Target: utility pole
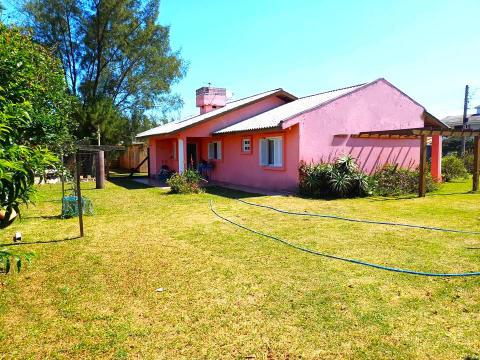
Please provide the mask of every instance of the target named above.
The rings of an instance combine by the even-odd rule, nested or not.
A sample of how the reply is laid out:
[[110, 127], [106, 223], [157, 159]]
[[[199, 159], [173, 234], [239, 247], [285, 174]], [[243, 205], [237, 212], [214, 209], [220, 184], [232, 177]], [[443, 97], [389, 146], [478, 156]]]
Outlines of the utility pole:
[[100, 128], [98, 124], [97, 131], [97, 145], [100, 146], [101, 144], [101, 137]]
[[[464, 102], [463, 117], [463, 123], [462, 128], [463, 130], [467, 129], [468, 123], [467, 111], [468, 109], [469, 85], [466, 85], [465, 88]], [[462, 136], [461, 149], [461, 155], [465, 157], [466, 147], [466, 140], [465, 136]]]

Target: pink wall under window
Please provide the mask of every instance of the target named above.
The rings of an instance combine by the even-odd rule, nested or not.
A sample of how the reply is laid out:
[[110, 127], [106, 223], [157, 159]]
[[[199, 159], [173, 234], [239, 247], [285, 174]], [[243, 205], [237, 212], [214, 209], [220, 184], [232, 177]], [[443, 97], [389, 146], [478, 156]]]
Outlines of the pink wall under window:
[[[213, 180], [235, 184], [267, 189], [274, 190], [286, 190], [295, 191], [298, 181], [298, 163], [299, 159], [298, 126], [293, 127], [280, 132], [271, 132], [242, 135], [228, 135], [214, 138], [210, 141], [222, 141], [222, 160], [212, 160], [215, 166], [212, 176]], [[261, 138], [281, 136], [283, 139], [283, 166], [279, 168], [260, 166], [260, 159], [259, 144]], [[243, 153], [241, 147], [242, 139], [249, 136], [252, 140], [251, 153], [247, 154]], [[207, 160], [208, 152], [207, 145], [208, 141], [204, 140], [202, 143], [202, 157]]]

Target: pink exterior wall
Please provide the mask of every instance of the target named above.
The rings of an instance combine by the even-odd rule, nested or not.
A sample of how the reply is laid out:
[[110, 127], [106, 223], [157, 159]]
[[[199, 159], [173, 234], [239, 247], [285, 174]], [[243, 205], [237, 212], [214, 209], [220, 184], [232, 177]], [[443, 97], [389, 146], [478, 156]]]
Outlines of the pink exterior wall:
[[[300, 129], [300, 158], [306, 162], [331, 161], [337, 157], [349, 153], [357, 159], [363, 171], [367, 173], [372, 173], [379, 167], [386, 163], [397, 163], [404, 167], [418, 167], [420, 142], [416, 139], [393, 140], [389, 139], [366, 139], [354, 138], [349, 135], [365, 131], [386, 130], [406, 128], [424, 127], [423, 115], [424, 109], [409, 99], [403, 94], [382, 80], [375, 83], [317, 109], [298, 116], [285, 122], [284, 126], [289, 126], [298, 122]], [[339, 134], [346, 134], [346, 136], [335, 136]]]
[[[210, 141], [222, 141], [222, 159], [217, 161], [213, 160], [214, 165], [214, 169], [212, 173], [212, 180], [253, 187], [274, 190], [282, 190], [295, 191], [297, 187], [298, 179], [299, 145], [298, 126], [294, 126], [281, 132], [272, 132], [251, 134], [235, 135], [230, 135], [214, 138]], [[272, 136], [283, 136], [283, 166], [280, 168], [269, 167], [260, 165], [259, 143], [261, 138]], [[242, 153], [241, 147], [243, 138], [251, 138], [252, 149], [250, 153]], [[207, 145], [209, 141], [202, 141], [202, 158], [207, 160], [208, 152]]]
[[153, 137], [149, 138], [150, 158], [149, 165], [150, 163], [150, 173], [152, 177], [156, 175], [164, 164], [170, 168], [176, 171], [178, 170], [178, 164], [177, 160], [178, 152], [178, 146], [176, 138], [163, 138]]
[[[177, 134], [165, 136], [154, 136], [149, 138], [149, 142], [151, 158], [150, 163], [152, 177], [155, 176], [161, 168], [162, 163], [165, 159], [166, 153], [156, 148], [157, 141], [171, 140], [172, 136], [176, 141], [183, 139], [184, 154], [186, 154], [187, 138], [210, 138], [212, 132], [269, 110], [279, 106], [285, 103], [285, 101], [275, 96], [270, 96], [252, 104], [249, 104], [242, 108], [219, 117], [199, 124], [183, 130]], [[178, 170], [178, 163], [175, 161], [170, 167], [175, 170]], [[187, 166], [187, 160], [185, 155], [184, 164], [185, 169]], [[176, 153], [178, 158], [179, 151], [177, 142], [177, 149]], [[157, 153], [162, 154], [157, 156]]]
[[[194, 142], [198, 144], [198, 161], [205, 160], [213, 162], [212, 180], [272, 190], [296, 190], [298, 183], [298, 166], [300, 159], [307, 162], [330, 161], [343, 154], [350, 154], [356, 158], [364, 172], [371, 173], [386, 163], [396, 163], [403, 167], [415, 168], [419, 161], [419, 140], [413, 139], [394, 140], [388, 139], [367, 139], [355, 138], [350, 135], [366, 131], [424, 127], [423, 117], [424, 109], [384, 81], [380, 80], [372, 84], [322, 107], [306, 112], [286, 121], [282, 125], [283, 130], [274, 132], [235, 134], [219, 136], [210, 136], [215, 131], [283, 104], [284, 101], [276, 97], [270, 97], [212, 120], [204, 122], [173, 135], [168, 138], [158, 136], [149, 139], [151, 148], [152, 174], [156, 174], [163, 163], [178, 171], [178, 160], [171, 158], [171, 143], [177, 144], [176, 153], [177, 159], [179, 154], [178, 141], [183, 140], [183, 150], [186, 154], [187, 143]], [[259, 157], [259, 141], [263, 136], [284, 136], [283, 167], [280, 169], [261, 167]], [[212, 141], [222, 141], [222, 160], [208, 160], [208, 144]], [[242, 154], [241, 145], [243, 137], [252, 137], [252, 153]], [[187, 160], [185, 155], [183, 166], [187, 168]]]

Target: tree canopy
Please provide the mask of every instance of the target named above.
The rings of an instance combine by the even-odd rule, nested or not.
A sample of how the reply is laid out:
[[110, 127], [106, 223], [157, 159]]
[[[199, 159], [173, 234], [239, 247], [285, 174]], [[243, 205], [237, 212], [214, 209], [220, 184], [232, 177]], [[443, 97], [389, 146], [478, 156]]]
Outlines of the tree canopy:
[[36, 41], [53, 49], [61, 61], [65, 77], [71, 93], [80, 97], [82, 106], [79, 110], [81, 129], [90, 135], [100, 128], [103, 140], [113, 142], [129, 134], [122, 133], [134, 115], [143, 115], [154, 109], [162, 115], [181, 106], [181, 98], [171, 93], [171, 85], [180, 80], [184, 75], [186, 65], [177, 52], [171, 50], [169, 38], [169, 27], [158, 24], [159, 8], [159, 0], [26, 0], [23, 8], [27, 16], [27, 24], [33, 31], [33, 36]]
[[60, 63], [47, 49], [33, 42], [17, 28], [10, 28], [0, 23], [0, 209], [6, 209], [4, 220], [8, 221], [13, 210], [19, 212], [19, 204], [30, 202], [33, 192], [34, 176], [55, 163], [56, 158], [51, 150], [55, 150], [59, 144], [70, 142], [69, 115], [73, 98], [68, 94]]

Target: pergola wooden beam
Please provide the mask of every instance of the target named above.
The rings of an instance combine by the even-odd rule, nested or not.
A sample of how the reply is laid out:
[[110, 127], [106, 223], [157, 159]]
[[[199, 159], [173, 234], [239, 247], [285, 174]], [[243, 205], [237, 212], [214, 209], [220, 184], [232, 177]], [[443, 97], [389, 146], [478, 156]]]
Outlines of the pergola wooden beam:
[[407, 138], [418, 138], [422, 136], [427, 136], [429, 137], [434, 136], [457, 137], [469, 137], [476, 136], [480, 135], [480, 130], [458, 129], [450, 129], [428, 128], [411, 128], [407, 129], [382, 130], [378, 131], [361, 132], [357, 134], [353, 134], [352, 137], [361, 138], [396, 138], [400, 137]]

